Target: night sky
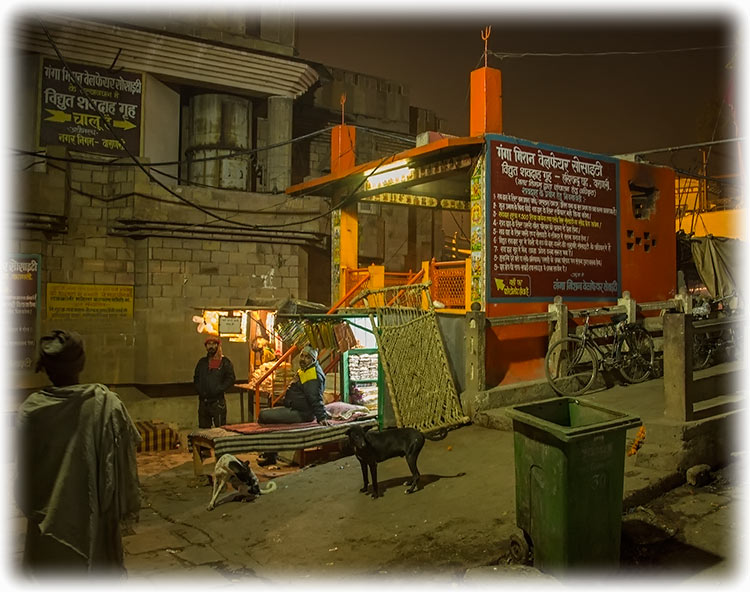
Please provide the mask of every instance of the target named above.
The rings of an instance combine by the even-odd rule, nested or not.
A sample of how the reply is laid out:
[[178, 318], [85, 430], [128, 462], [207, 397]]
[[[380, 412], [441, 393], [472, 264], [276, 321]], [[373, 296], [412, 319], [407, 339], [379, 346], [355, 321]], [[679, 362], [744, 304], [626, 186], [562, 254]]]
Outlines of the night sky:
[[[479, 31], [491, 24], [488, 51], [509, 54], [639, 52], [632, 55], [495, 57], [489, 54], [488, 65], [502, 71], [504, 133], [522, 138], [604, 154], [621, 154], [736, 137], [729, 108], [722, 104], [733, 74], [738, 73], [735, 57], [742, 48], [737, 15], [728, 10], [704, 11], [699, 16], [683, 11], [608, 13], [588, 19], [583, 12], [568, 12], [542, 18], [529, 15], [488, 12], [486, 16], [460, 20], [451, 15], [429, 19], [380, 12], [371, 14], [364, 12], [342, 18], [308, 12], [297, 14], [299, 57], [400, 82], [408, 86], [412, 105], [434, 110], [447, 123], [445, 132], [468, 136], [470, 71], [482, 65], [484, 44]], [[687, 168], [695, 166], [698, 152], [653, 155], [651, 159]], [[728, 158], [736, 165], [736, 144], [712, 148], [712, 159]]]

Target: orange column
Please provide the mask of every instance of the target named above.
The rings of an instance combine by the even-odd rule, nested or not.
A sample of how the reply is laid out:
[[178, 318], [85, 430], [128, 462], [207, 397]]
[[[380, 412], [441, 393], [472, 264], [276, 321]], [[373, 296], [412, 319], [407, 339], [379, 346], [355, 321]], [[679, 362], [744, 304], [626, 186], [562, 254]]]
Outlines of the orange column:
[[331, 132], [331, 174], [336, 174], [347, 170], [354, 167], [355, 163], [355, 152], [356, 128], [342, 124], [334, 127]]
[[470, 77], [470, 136], [474, 137], [488, 133], [502, 133], [502, 95], [501, 74], [500, 70], [484, 67], [472, 71]]
[[[346, 283], [341, 275], [344, 269], [356, 269], [358, 265], [358, 226], [357, 207], [356, 203], [341, 208], [332, 218], [332, 287], [331, 296], [334, 301], [344, 296], [346, 289]], [[342, 124], [333, 128], [331, 135], [331, 174], [338, 174], [344, 173], [355, 166], [355, 150], [356, 128]], [[333, 203], [347, 196], [336, 195]]]

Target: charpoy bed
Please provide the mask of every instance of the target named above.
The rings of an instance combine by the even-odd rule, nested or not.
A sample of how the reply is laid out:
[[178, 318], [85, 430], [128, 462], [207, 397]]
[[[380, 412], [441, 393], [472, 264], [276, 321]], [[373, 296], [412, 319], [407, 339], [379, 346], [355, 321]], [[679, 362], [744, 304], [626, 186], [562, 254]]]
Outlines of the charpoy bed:
[[326, 444], [347, 440], [347, 431], [353, 422], [366, 426], [378, 426], [377, 416], [369, 415], [340, 420], [332, 419], [329, 426], [322, 426], [314, 422], [291, 424], [267, 424], [249, 423], [229, 425], [217, 428], [201, 429], [191, 432], [188, 436], [188, 446], [192, 451], [195, 476], [204, 475], [203, 460], [210, 459], [212, 455], [217, 459], [222, 455], [227, 453], [235, 455], [250, 452], [301, 450], [317, 447]]

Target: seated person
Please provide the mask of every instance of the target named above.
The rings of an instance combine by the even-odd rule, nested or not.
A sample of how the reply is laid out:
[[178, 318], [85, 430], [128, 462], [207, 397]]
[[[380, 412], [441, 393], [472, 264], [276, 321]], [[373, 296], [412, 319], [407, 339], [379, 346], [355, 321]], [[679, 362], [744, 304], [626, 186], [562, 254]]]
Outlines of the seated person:
[[[325, 375], [317, 359], [319, 353], [309, 345], [304, 347], [299, 357], [300, 367], [295, 378], [286, 390], [282, 406], [262, 410], [259, 414], [258, 423], [265, 424], [304, 423], [316, 419], [320, 425], [329, 425], [328, 420], [331, 416], [326, 412], [323, 401], [323, 395], [325, 388]], [[277, 452], [267, 452], [262, 454], [258, 462], [261, 467], [277, 463]]]

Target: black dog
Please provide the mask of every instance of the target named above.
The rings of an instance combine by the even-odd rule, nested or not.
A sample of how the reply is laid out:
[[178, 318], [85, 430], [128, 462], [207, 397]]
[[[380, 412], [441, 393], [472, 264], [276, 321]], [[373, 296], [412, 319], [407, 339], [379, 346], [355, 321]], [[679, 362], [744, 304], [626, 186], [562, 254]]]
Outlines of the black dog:
[[362, 427], [354, 425], [347, 432], [351, 444], [361, 465], [364, 485], [360, 492], [367, 492], [368, 486], [368, 466], [372, 478], [373, 498], [378, 498], [377, 463], [398, 456], [405, 457], [412, 474], [412, 479], [407, 482], [410, 486], [405, 493], [413, 493], [418, 487], [420, 475], [417, 466], [417, 458], [425, 442], [425, 436], [419, 431], [413, 428], [402, 428], [388, 429], [379, 432], [365, 431]]

